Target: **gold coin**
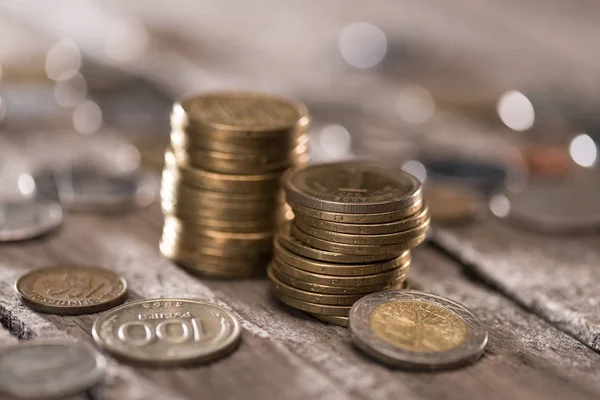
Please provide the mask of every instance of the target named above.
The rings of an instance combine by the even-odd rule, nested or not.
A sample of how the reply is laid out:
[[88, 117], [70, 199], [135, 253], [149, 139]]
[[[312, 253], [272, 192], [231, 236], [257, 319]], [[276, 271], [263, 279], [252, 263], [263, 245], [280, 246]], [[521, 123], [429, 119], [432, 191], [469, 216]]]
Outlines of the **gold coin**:
[[327, 295], [309, 292], [297, 289], [282, 282], [273, 274], [271, 268], [268, 266], [267, 271], [268, 276], [274, 284], [274, 291], [282, 296], [286, 296], [292, 298], [317, 304], [332, 305], [350, 306], [363, 296], [361, 295]]
[[266, 263], [258, 264], [249, 264], [244, 267], [229, 267], [221, 263], [218, 265], [212, 265], [182, 258], [175, 258], [171, 260], [191, 274], [204, 277], [217, 278], [248, 278], [252, 277], [265, 276], [266, 267]]
[[181, 178], [185, 182], [194, 187], [211, 191], [233, 193], [258, 193], [263, 192], [274, 193], [278, 190], [281, 174], [277, 172], [257, 175], [241, 175], [219, 174], [195, 168], [186, 167], [178, 164], [172, 152], [168, 151], [165, 154], [165, 164], [168, 169], [176, 172]]
[[384, 223], [398, 221], [413, 215], [423, 208], [423, 202], [419, 201], [412, 205], [401, 210], [384, 213], [354, 214], [322, 211], [302, 206], [292, 201], [288, 202], [296, 214], [310, 218], [326, 221], [351, 224], [371, 224]]
[[404, 252], [417, 246], [425, 240], [426, 236], [425, 234], [403, 243], [392, 245], [357, 245], [337, 243], [325, 240], [311, 236], [299, 230], [296, 226], [292, 224], [291, 233], [295, 238], [309, 246], [326, 251], [351, 255], [384, 255], [389, 258], [393, 258]]
[[366, 246], [379, 246], [394, 245], [408, 241], [426, 234], [429, 228], [430, 219], [428, 219], [419, 226], [405, 231], [388, 234], [367, 235], [349, 234], [328, 231], [309, 226], [303, 225], [296, 220], [292, 222], [299, 230], [311, 236], [336, 243], [357, 245]]
[[428, 183], [424, 188], [424, 193], [428, 202], [430, 203], [431, 217], [435, 223], [444, 223], [461, 222], [481, 218], [485, 216], [487, 212], [487, 203], [483, 194], [471, 188], [459, 185], [436, 183]]
[[275, 258], [273, 265], [277, 270], [285, 274], [308, 283], [313, 283], [326, 286], [347, 287], [372, 286], [388, 283], [397, 279], [398, 275], [406, 275], [410, 264], [408, 263], [394, 269], [382, 273], [359, 276], [340, 276], [319, 274], [305, 271], [295, 268]]
[[323, 315], [340, 316], [348, 316], [351, 308], [350, 306], [323, 305], [304, 301], [285, 296], [278, 292], [275, 292], [275, 296], [282, 302], [290, 307], [310, 313], [315, 313]]
[[199, 264], [214, 265], [235, 268], [246, 268], [252, 265], [262, 265], [263, 267], [272, 259], [271, 254], [267, 253], [261, 255], [249, 254], [245, 253], [239, 254], [229, 252], [225, 254], [215, 255], [219, 253], [211, 252], [209, 248], [206, 252], [204, 247], [196, 248], [184, 245], [180, 243], [175, 243], [161, 240], [159, 244], [159, 249], [164, 256], [171, 259], [175, 259], [187, 260]]
[[329, 263], [312, 260], [292, 253], [280, 244], [279, 240], [275, 239], [274, 244], [275, 258], [282, 262], [304, 271], [328, 275], [347, 276], [356, 276], [374, 274], [388, 271], [410, 262], [411, 258], [409, 250], [399, 256], [393, 259], [377, 263], [357, 264], [343, 264]]
[[344, 327], [349, 327], [349, 319], [348, 317], [338, 316], [334, 316], [315, 314], [313, 313], [309, 315], [311, 315], [317, 319], [328, 323]]
[[310, 217], [300, 213], [295, 217], [299, 224], [323, 230], [347, 234], [371, 235], [396, 233], [405, 231], [416, 227], [429, 220], [429, 211], [427, 205], [417, 213], [406, 218], [391, 222], [370, 224], [363, 223], [359, 224], [353, 224], [328, 221]]
[[240, 137], [265, 136], [279, 135], [293, 129], [306, 128], [309, 122], [308, 111], [305, 106], [274, 95], [254, 92], [213, 92], [185, 99], [174, 105], [171, 121], [177, 124], [197, 126], [201, 129], [223, 132], [227, 135]]
[[294, 254], [311, 259], [316, 260], [334, 263], [347, 264], [364, 264], [377, 262], [397, 258], [386, 254], [382, 255], [352, 255], [318, 249], [307, 245], [297, 239], [291, 235], [291, 222], [282, 224], [276, 238], [282, 246]]
[[96, 267], [72, 266], [55, 266], [37, 269], [29, 272], [20, 277], [15, 284], [15, 290], [20, 296], [24, 304], [37, 311], [56, 314], [73, 315], [95, 313], [109, 309], [121, 303], [125, 300], [127, 292], [127, 283], [124, 278], [109, 270]]
[[199, 254], [217, 257], [240, 258], [245, 258], [254, 262], [254, 260], [264, 260], [269, 261], [272, 257], [273, 251], [271, 246], [243, 246], [221, 245], [205, 241], [202, 238], [181, 236], [177, 235], [167, 228], [163, 228], [161, 241], [166, 246], [172, 247], [174, 251], [193, 252]]
[[408, 173], [375, 166], [362, 162], [350, 161], [316, 165], [305, 168], [292, 170], [286, 173], [283, 183], [287, 198], [291, 201], [303, 206], [324, 211], [355, 214], [364, 214], [394, 212], [413, 205], [422, 199], [421, 184], [415, 177]]
[[201, 220], [206, 218], [224, 221], [240, 221], [255, 222], [260, 225], [261, 220], [266, 225], [273, 225], [275, 222], [284, 217], [287, 212], [283, 206], [276, 210], [274, 206], [271, 211], [248, 209], [230, 209], [226, 208], [218, 209], [219, 208], [212, 209], [208, 208], [204, 209], [191, 207], [185, 207], [179, 204], [173, 204], [167, 200], [161, 199], [161, 208], [164, 214], [169, 215], [173, 215], [183, 219], [192, 221], [197, 220]]
[[405, 279], [405, 275], [401, 274], [397, 275], [395, 280], [377, 285], [369, 286], [346, 287], [325, 285], [310, 283], [293, 277], [282, 272], [278, 267], [278, 263], [276, 261], [271, 264], [273, 273], [280, 281], [298, 289], [315, 293], [325, 294], [346, 295], [362, 294], [362, 295], [379, 291], [398, 287]]

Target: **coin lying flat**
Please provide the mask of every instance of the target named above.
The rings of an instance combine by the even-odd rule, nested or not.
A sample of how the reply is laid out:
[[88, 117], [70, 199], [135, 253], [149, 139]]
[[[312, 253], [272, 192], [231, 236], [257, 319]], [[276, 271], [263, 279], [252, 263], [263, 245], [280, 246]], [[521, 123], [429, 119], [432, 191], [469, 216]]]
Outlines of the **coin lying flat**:
[[312, 313], [314, 314], [309, 314], [321, 321], [340, 326], [347, 327], [349, 326], [349, 319], [348, 317], [340, 316], [333, 316], [316, 314]]
[[442, 297], [426, 293], [407, 290], [392, 290], [367, 295], [355, 303], [349, 315], [352, 338], [355, 345], [372, 357], [388, 365], [412, 369], [436, 369], [456, 367], [473, 361], [480, 357], [487, 342], [487, 332], [479, 319], [471, 312], [460, 304]]
[[287, 197], [293, 202], [309, 208], [331, 212], [355, 214], [364, 214], [394, 212], [413, 205], [422, 200], [421, 183], [409, 173], [401, 171], [391, 171], [385, 168], [375, 166], [362, 162], [340, 162], [330, 164], [316, 165], [301, 169], [291, 170], [284, 177], [283, 182]]
[[432, 221], [435, 223], [454, 223], [471, 221], [483, 218], [487, 213], [487, 205], [484, 194], [468, 186], [437, 182], [426, 182], [424, 189], [424, 195], [428, 202]]
[[117, 357], [134, 362], [157, 365], [170, 365], [195, 363], [212, 361], [233, 351], [239, 343], [241, 336], [241, 330], [238, 320], [232, 312], [215, 305], [195, 300], [171, 298], [161, 298], [136, 301], [122, 305], [103, 314], [94, 324], [92, 330], [93, 338], [99, 346]]
[[63, 215], [62, 208], [56, 202], [38, 199], [31, 201], [0, 203], [0, 242], [17, 241], [35, 238], [43, 235], [57, 228], [63, 222]]
[[75, 266], [52, 266], [33, 270], [23, 275], [16, 281], [14, 286], [16, 291], [21, 297], [22, 302], [31, 308], [41, 312], [70, 315], [87, 314], [103, 311], [122, 303], [125, 299], [127, 292], [127, 283], [124, 278], [109, 270], [95, 267]]
[[335, 222], [347, 224], [373, 224], [393, 222], [406, 218], [413, 215], [423, 208], [423, 201], [417, 201], [412, 205], [400, 210], [383, 213], [355, 214], [321, 211], [300, 205], [290, 200], [290, 204], [296, 214], [319, 220]]
[[0, 350], [0, 391], [21, 399], [62, 399], [86, 390], [99, 383], [104, 378], [106, 367], [106, 361], [102, 355], [90, 346], [82, 343], [68, 342], [33, 341]]
[[317, 314], [329, 316], [347, 316], [349, 312], [351, 307], [349, 306], [323, 305], [300, 300], [286, 296], [281, 293], [276, 291], [275, 295], [280, 301], [289, 306], [312, 314]]

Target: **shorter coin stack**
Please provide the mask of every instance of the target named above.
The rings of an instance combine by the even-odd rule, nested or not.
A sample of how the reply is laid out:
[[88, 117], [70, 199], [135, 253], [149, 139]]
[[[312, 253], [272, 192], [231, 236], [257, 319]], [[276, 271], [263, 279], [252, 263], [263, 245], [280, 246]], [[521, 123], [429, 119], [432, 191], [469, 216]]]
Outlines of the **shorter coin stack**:
[[171, 118], [172, 127], [170, 149], [166, 151], [161, 190], [161, 202], [165, 220], [160, 248], [165, 256], [194, 272], [213, 277], [242, 277], [264, 274], [266, 265], [272, 256], [274, 231], [279, 224], [291, 218], [280, 187], [280, 178], [284, 171], [307, 162], [306, 129], [310, 118], [304, 106], [273, 96], [254, 93], [212, 93], [191, 98], [175, 104]]
[[429, 212], [423, 200], [421, 184], [412, 175], [358, 162], [345, 162], [319, 165], [290, 171], [284, 176], [283, 183], [287, 199], [295, 215], [295, 220], [282, 226], [275, 240], [275, 254], [268, 271], [270, 279], [274, 282], [274, 294], [285, 304], [307, 312], [322, 320], [344, 326], [348, 326], [348, 314], [353, 303], [365, 295], [382, 290], [402, 287], [407, 275], [411, 259], [410, 250], [425, 240], [430, 221]]

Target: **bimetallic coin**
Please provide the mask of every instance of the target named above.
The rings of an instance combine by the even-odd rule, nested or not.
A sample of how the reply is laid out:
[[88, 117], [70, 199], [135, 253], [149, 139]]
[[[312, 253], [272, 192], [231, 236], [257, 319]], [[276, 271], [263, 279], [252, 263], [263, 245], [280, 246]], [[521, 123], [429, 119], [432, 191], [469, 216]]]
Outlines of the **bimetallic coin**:
[[350, 234], [334, 232], [329, 231], [302, 224], [300, 221], [296, 220], [293, 221], [294, 226], [308, 235], [328, 241], [345, 244], [372, 246], [380, 246], [393, 245], [404, 242], [409, 241], [426, 234], [429, 228], [429, 219], [426, 219], [422, 224], [414, 228], [399, 232], [384, 234], [363, 235], [357, 234]]
[[109, 270], [97, 267], [77, 266], [54, 266], [36, 269], [21, 276], [14, 284], [15, 291], [19, 294], [23, 303], [36, 311], [57, 314], [72, 315], [96, 313], [113, 307], [123, 302], [127, 294], [127, 283], [124, 278]]
[[12, 202], [0, 203], [0, 242], [4, 242], [25, 240], [35, 238], [43, 235], [57, 228], [63, 222], [63, 215], [62, 208], [56, 202], [36, 199], [32, 201]]
[[425, 205], [417, 214], [395, 221], [383, 223], [366, 223], [354, 224], [329, 221], [308, 217], [300, 213], [296, 214], [296, 221], [302, 225], [332, 232], [336, 232], [346, 234], [372, 235], [383, 234], [388, 234], [402, 232], [416, 227], [424, 223], [429, 220], [429, 209]]
[[363, 296], [362, 294], [354, 295], [338, 295], [320, 294], [297, 289], [282, 282], [274, 275], [270, 267], [267, 270], [267, 274], [274, 285], [273, 287], [275, 292], [281, 295], [300, 300], [318, 304], [331, 305], [339, 305], [346, 306], [351, 305]]
[[377, 263], [351, 264], [330, 263], [313, 260], [294, 254], [282, 246], [277, 238], [274, 242], [275, 259], [301, 270], [328, 275], [347, 276], [356, 276], [374, 274], [385, 272], [405, 264], [410, 263], [411, 258], [409, 250], [395, 258]]
[[354, 214], [322, 211], [302, 206], [290, 200], [290, 205], [296, 214], [300, 216], [326, 221], [348, 224], [376, 224], [394, 222], [401, 220], [413, 215], [423, 208], [423, 202], [419, 201], [410, 206], [397, 211], [382, 213]]
[[393, 366], [411, 369], [436, 369], [457, 367], [473, 361], [480, 357], [487, 342], [487, 332], [479, 319], [462, 305], [442, 297], [426, 293], [407, 290], [391, 290], [372, 294], [364, 297], [355, 303], [349, 315], [352, 338], [356, 346], [380, 362]]
[[238, 321], [233, 313], [216, 305], [188, 299], [165, 298], [136, 301], [122, 305], [103, 314], [94, 324], [92, 330], [93, 338], [99, 346], [119, 358], [129, 361], [157, 365], [172, 365], [212, 361], [233, 351], [239, 343], [241, 336], [241, 329]]
[[487, 204], [484, 195], [475, 189], [462, 185], [448, 184], [437, 182], [427, 182], [424, 187], [424, 196], [429, 205], [432, 221], [435, 223], [451, 223], [466, 222], [484, 218], [487, 213]]
[[321, 321], [348, 328], [349, 324], [349, 319], [348, 317], [340, 316], [334, 316], [315, 314], [313, 312], [312, 316]]
[[282, 246], [294, 254], [311, 259], [316, 260], [334, 263], [349, 264], [372, 263], [388, 260], [397, 257], [385, 254], [381, 255], [352, 255], [336, 252], [318, 249], [305, 244], [291, 235], [291, 223], [287, 222], [281, 226], [276, 238]]
[[101, 354], [87, 344], [73, 342], [31, 341], [0, 350], [0, 391], [20, 399], [63, 399], [87, 390], [97, 384], [103, 379], [106, 369], [106, 360]]
[[291, 233], [295, 238], [309, 246], [326, 251], [351, 255], [376, 255], [387, 256], [387, 258], [394, 258], [400, 254], [417, 246], [425, 240], [426, 235], [419, 236], [406, 242], [392, 245], [357, 245], [337, 243], [311, 236], [300, 230], [292, 223]]
[[415, 177], [408, 173], [401, 171], [394, 171], [360, 162], [341, 162], [336, 163], [316, 165], [290, 171], [284, 176], [283, 183], [287, 198], [291, 201], [306, 207], [324, 211], [354, 214], [364, 214], [394, 212], [413, 205], [422, 200], [421, 184]]

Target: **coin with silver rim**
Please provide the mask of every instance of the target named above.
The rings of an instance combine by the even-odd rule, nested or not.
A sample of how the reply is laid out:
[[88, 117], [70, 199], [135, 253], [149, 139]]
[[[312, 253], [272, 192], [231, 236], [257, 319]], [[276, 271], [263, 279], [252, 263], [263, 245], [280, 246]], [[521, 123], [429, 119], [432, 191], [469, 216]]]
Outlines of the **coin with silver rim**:
[[158, 298], [130, 302], [104, 313], [93, 325], [92, 334], [95, 341], [100, 347], [123, 360], [150, 365], [175, 365], [208, 362], [227, 355], [237, 347], [241, 338], [241, 328], [237, 318], [232, 312], [213, 304], [189, 299], [171, 298]]
[[50, 232], [60, 226], [63, 220], [63, 214], [61, 206], [54, 201], [38, 199], [28, 201], [17, 201], [0, 203], [0, 242], [20, 241], [38, 237]]
[[87, 390], [100, 382], [104, 377], [106, 369], [106, 360], [99, 352], [87, 344], [75, 342], [47, 341], [30, 341], [0, 350], [0, 391], [20, 399], [63, 399], [67, 397]]
[[362, 298], [354, 304], [349, 314], [352, 339], [357, 347], [373, 358], [387, 365], [409, 369], [430, 370], [459, 367], [477, 360], [482, 354], [488, 339], [487, 331], [480, 320], [470, 311], [461, 304], [436, 295], [410, 290], [391, 290], [371, 294]]

